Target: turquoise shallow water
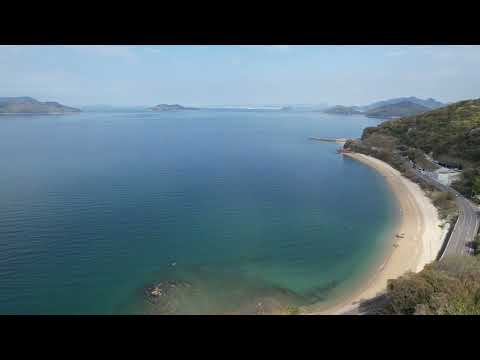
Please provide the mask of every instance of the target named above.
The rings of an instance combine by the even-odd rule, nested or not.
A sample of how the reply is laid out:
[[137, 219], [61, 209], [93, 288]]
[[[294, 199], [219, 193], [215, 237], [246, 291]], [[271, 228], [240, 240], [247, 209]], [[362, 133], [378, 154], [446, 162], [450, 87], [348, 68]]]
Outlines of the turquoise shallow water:
[[[0, 313], [71, 314], [162, 313], [216, 313], [251, 312], [258, 303], [303, 305], [334, 300], [354, 278], [364, 274], [383, 248], [383, 234], [391, 228], [395, 217], [392, 197], [382, 177], [364, 165], [335, 154], [338, 145], [308, 141], [309, 136], [338, 137], [358, 137], [365, 126], [375, 125], [377, 121], [359, 116], [346, 117], [304, 112], [206, 110], [171, 113], [85, 113], [69, 116], [3, 116], [0, 120]], [[142, 291], [149, 283], [168, 280], [180, 281], [189, 287], [178, 287], [171, 295], [168, 307], [148, 304]]]

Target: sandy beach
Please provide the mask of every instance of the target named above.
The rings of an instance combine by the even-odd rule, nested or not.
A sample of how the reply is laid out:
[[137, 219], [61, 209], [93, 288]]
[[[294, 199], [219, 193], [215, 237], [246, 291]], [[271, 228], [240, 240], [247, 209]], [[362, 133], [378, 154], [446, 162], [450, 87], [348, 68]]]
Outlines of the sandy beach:
[[334, 306], [322, 311], [309, 310], [304, 313], [311, 314], [341, 314], [355, 307], [359, 301], [369, 299], [386, 290], [387, 280], [396, 278], [408, 271], [420, 272], [426, 264], [434, 261], [442, 245], [446, 230], [439, 227], [442, 223], [435, 208], [428, 197], [424, 193], [420, 186], [402, 176], [399, 171], [382, 161], [372, 157], [356, 153], [344, 154], [371, 167], [383, 175], [394, 194], [400, 207], [400, 217], [393, 236], [393, 244], [391, 251], [387, 251], [386, 258], [380, 267], [365, 284], [360, 286], [358, 290], [347, 299]]

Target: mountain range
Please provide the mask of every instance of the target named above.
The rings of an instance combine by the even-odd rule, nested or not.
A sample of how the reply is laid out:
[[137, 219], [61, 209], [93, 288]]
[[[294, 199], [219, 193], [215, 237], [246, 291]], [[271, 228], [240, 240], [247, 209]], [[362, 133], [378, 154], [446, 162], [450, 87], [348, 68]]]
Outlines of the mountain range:
[[423, 106], [430, 109], [435, 109], [446, 105], [432, 98], [425, 99], [425, 100], [416, 97], [410, 96], [412, 97], [403, 97], [380, 101], [361, 107], [361, 110], [366, 111], [378, 108], [384, 106], [397, 104], [405, 102], [408, 102]]
[[426, 112], [432, 110], [432, 108], [410, 101], [401, 101], [401, 102], [389, 104], [384, 105], [367, 110], [364, 114], [368, 117], [377, 118], [391, 118], [409, 116], [418, 114]]
[[431, 110], [446, 106], [446, 105], [434, 99], [430, 98], [424, 100], [414, 97], [400, 97], [376, 102], [363, 106], [345, 106], [339, 105], [325, 109], [324, 113], [348, 115], [357, 114], [363, 114], [366, 116], [376, 118], [392, 118], [415, 115]]

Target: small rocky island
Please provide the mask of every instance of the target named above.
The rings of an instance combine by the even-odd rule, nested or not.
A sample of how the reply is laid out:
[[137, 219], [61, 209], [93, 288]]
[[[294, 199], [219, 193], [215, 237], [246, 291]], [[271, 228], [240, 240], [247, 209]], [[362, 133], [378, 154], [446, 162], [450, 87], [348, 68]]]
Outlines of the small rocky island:
[[155, 111], [162, 111], [160, 112], [169, 111], [173, 111], [192, 110], [196, 110], [196, 108], [190, 107], [185, 107], [181, 105], [177, 104], [160, 104], [150, 108], [150, 110]]
[[58, 114], [77, 113], [82, 110], [71, 107], [65, 106], [56, 102], [41, 102], [34, 99], [30, 97], [0, 97], [0, 114]]

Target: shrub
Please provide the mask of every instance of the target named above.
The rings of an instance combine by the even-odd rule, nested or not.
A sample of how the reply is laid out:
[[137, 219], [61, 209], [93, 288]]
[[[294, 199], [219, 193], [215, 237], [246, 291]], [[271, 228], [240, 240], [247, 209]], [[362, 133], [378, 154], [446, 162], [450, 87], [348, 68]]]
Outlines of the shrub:
[[300, 312], [299, 308], [291, 305], [287, 305], [285, 309], [285, 314], [288, 315], [299, 315], [300, 313]]
[[386, 298], [387, 302], [383, 309], [383, 313], [390, 314], [404, 314], [409, 315], [420, 314], [424, 315], [433, 314], [439, 315], [446, 314], [456, 315], [465, 314], [480, 314], [480, 257], [452, 257], [427, 265], [419, 274], [408, 273], [397, 279], [388, 281]]
[[480, 253], [480, 234], [477, 234], [474, 240], [472, 246], [473, 244], [474, 253], [475, 255], [479, 255]]

